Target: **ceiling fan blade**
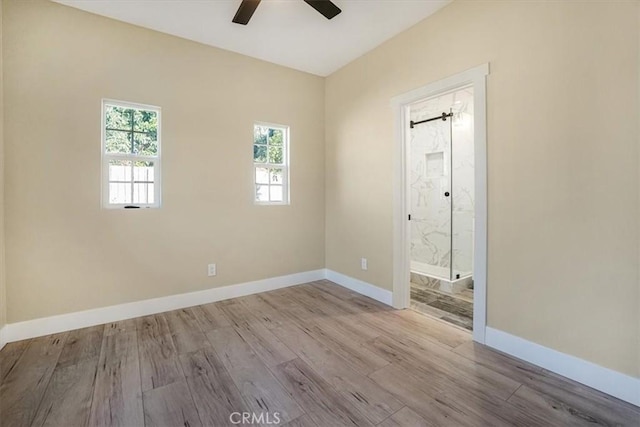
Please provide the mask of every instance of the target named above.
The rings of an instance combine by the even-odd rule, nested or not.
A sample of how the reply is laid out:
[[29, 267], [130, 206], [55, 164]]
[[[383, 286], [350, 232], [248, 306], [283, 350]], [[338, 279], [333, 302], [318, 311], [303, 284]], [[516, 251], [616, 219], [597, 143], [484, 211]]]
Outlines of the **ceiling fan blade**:
[[238, 24], [247, 25], [259, 4], [261, 0], [243, 0], [239, 7], [232, 21], [233, 22]]
[[337, 15], [341, 13], [341, 9], [336, 6], [332, 1], [328, 0], [303, 0], [311, 6], [328, 19], [332, 19]]

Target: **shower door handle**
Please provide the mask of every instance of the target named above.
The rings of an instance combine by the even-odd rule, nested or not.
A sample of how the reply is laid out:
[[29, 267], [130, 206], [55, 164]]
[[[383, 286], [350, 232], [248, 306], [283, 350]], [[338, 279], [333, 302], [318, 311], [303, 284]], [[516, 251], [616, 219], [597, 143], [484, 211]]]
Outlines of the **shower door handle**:
[[450, 195], [450, 193], [449, 192], [445, 192], [444, 195], [445, 197], [449, 197]]

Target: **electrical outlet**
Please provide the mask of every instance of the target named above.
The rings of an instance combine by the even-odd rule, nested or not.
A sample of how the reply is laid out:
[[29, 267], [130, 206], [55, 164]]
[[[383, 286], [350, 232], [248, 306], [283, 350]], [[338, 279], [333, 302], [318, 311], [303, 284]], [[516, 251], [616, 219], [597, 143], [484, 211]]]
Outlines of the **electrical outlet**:
[[208, 276], [216, 276], [217, 272], [216, 271], [216, 264], [208, 264]]
[[363, 270], [367, 270], [368, 268], [368, 262], [366, 258], [361, 258], [361, 269]]

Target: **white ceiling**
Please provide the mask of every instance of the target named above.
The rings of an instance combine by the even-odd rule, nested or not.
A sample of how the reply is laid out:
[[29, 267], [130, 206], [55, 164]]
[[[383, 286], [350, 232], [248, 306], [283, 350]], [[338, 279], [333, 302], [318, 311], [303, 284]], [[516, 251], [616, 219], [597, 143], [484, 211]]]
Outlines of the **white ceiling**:
[[321, 76], [326, 76], [390, 38], [422, 20], [450, 2], [452, 0], [332, 0], [343, 12], [331, 20], [327, 20], [302, 0], [263, 0], [247, 26], [235, 24], [231, 21], [241, 1], [237, 0], [53, 0], [59, 3], [133, 24], [214, 46]]

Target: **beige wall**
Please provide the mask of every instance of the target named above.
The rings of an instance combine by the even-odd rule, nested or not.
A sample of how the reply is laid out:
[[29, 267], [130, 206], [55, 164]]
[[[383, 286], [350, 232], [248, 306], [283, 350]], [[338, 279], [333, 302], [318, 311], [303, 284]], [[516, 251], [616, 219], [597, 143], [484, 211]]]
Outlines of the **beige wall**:
[[[541, 344], [633, 376], [639, 376], [639, 260], [638, 92], [638, 2], [552, 2], [458, 1], [328, 77], [326, 85], [326, 267], [388, 289], [392, 288], [392, 232], [394, 116], [389, 104], [392, 97], [486, 62], [491, 64], [488, 90], [488, 325]], [[360, 271], [359, 261], [362, 256], [369, 258], [368, 272]]]
[[5, 209], [4, 198], [4, 140], [3, 136], [4, 132], [3, 121], [3, 97], [2, 74], [3, 67], [2, 52], [2, 36], [3, 30], [2, 21], [3, 17], [2, 10], [2, 4], [0, 1], [0, 330], [6, 323], [6, 296], [5, 267], [4, 249], [5, 247], [4, 220], [4, 213]]
[[[7, 1], [5, 5], [4, 59], [6, 170], [6, 246], [8, 298], [8, 320], [12, 322], [324, 268], [324, 82], [322, 78], [93, 15], [47, 1]], [[163, 208], [132, 211], [100, 209], [100, 110], [103, 97], [162, 106], [163, 118]], [[291, 206], [257, 206], [253, 205], [252, 139], [253, 124], [255, 120], [287, 124], [291, 126]], [[218, 277], [207, 278], [207, 263], [217, 262]]]

